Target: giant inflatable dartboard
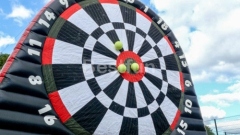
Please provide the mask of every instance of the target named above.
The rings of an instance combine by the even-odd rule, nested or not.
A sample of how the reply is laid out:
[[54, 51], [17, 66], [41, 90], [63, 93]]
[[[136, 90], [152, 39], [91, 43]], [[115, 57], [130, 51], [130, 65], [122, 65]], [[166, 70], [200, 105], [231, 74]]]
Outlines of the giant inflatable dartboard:
[[35, 18], [25, 32], [1, 72], [0, 105], [1, 103], [0, 118], [0, 134], [65, 134], [124, 135], [170, 135], [193, 135], [206, 135], [205, 130], [185, 57], [178, 42], [165, 22], [150, 9], [137, 0], [56, 0], [50, 2]]

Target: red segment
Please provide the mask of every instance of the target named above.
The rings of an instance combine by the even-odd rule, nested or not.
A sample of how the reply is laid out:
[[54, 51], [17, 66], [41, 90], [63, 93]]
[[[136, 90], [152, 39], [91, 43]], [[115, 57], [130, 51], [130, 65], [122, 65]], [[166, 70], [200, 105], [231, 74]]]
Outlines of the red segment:
[[58, 115], [61, 121], [64, 123], [71, 118], [71, 115], [70, 114], [63, 103], [60, 96], [58, 92], [57, 91], [49, 94], [49, 98], [54, 109]]
[[[135, 74], [131, 74], [127, 72], [121, 74], [122, 77], [127, 80], [131, 82], [137, 82], [141, 80], [145, 74], [145, 69], [144, 65], [142, 61], [138, 55], [131, 51], [127, 51], [123, 52], [118, 56], [116, 66], [118, 67], [120, 64], [124, 64], [125, 60], [129, 59], [133, 59], [137, 63], [139, 64], [139, 71]], [[127, 68], [128, 68], [128, 67], [126, 64]], [[130, 64], [129, 66], [130, 69]]]
[[136, 9], [136, 12], [140, 14], [150, 21], [151, 23], [152, 21], [152, 19], [146, 14], [140, 10], [138, 9]]
[[64, 18], [66, 20], [73, 14], [77, 11], [81, 9], [81, 6], [77, 3], [75, 4], [69, 8], [60, 15], [60, 17]]
[[42, 54], [42, 65], [52, 64], [52, 55], [55, 42], [55, 39], [51, 38], [48, 37], [45, 41], [45, 42]]
[[118, 4], [118, 1], [116, 0], [99, 0], [100, 3], [107, 3]]
[[182, 91], [183, 92], [185, 92], [184, 81], [183, 74], [184, 73], [180, 72], [180, 83]]
[[175, 50], [172, 44], [168, 38], [168, 36], [164, 36], [164, 38], [168, 43], [171, 48], [172, 52], [175, 53]]
[[173, 122], [172, 123], [170, 127], [172, 131], [173, 130], [176, 128], [176, 127], [179, 120], [181, 114], [180, 110], [178, 110], [175, 117]]
[[49, 2], [46, 6], [44, 6], [41, 10], [31, 22], [25, 31], [15, 47], [12, 53], [7, 60], [4, 66], [1, 70], [0, 77], [0, 83], [2, 82], [7, 72], [11, 66], [14, 61], [16, 56], [21, 49], [23, 43], [26, 39], [29, 34], [29, 33], [31, 29], [38, 20], [40, 16], [45, 10], [53, 1]]

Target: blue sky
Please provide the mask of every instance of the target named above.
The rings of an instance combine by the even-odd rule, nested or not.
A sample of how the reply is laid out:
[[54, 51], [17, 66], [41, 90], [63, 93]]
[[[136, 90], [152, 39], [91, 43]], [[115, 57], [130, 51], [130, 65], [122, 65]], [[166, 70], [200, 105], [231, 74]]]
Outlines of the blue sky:
[[[239, 54], [240, 47], [239, 43], [240, 39], [240, 22], [239, 18], [240, 10], [240, 0], [233, 0], [229, 1], [225, 0], [212, 0], [208, 2], [200, 0], [149, 0], [142, 0], [143, 3], [149, 6], [157, 12], [167, 23], [173, 31], [179, 41], [188, 61], [193, 80], [195, 85], [195, 89], [201, 106], [202, 114], [205, 120], [226, 117], [236, 115], [240, 115], [240, 52]], [[29, 23], [41, 8], [46, 4], [48, 0], [36, 0], [32, 1], [26, 0], [3, 0], [0, 4], [0, 51], [3, 53], [11, 53], [16, 43], [19, 39]]]

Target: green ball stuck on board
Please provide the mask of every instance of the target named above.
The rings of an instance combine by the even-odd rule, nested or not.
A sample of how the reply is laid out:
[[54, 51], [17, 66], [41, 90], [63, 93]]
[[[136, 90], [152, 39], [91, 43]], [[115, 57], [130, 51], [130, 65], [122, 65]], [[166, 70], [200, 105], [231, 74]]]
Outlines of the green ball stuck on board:
[[125, 73], [127, 69], [127, 68], [124, 64], [120, 64], [118, 67], [118, 71], [121, 73]]
[[131, 66], [132, 71], [137, 72], [139, 69], [139, 64], [137, 63], [132, 63]]
[[116, 42], [115, 43], [115, 48], [116, 50], [120, 50], [124, 47], [123, 46], [122, 42], [118, 41]]

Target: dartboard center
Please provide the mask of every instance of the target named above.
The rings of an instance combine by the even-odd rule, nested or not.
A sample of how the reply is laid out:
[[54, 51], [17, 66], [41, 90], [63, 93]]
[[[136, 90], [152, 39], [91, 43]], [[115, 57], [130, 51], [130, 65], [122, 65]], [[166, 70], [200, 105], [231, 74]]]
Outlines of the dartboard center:
[[[145, 73], [145, 68], [143, 63], [140, 57], [135, 53], [131, 51], [123, 51], [118, 57], [116, 63], [117, 68], [118, 66], [118, 70], [122, 77], [127, 80], [131, 82], [136, 82], [140, 81], [143, 77]], [[123, 66], [124, 64], [126, 67], [126, 71], [124, 72], [120, 72]]]

